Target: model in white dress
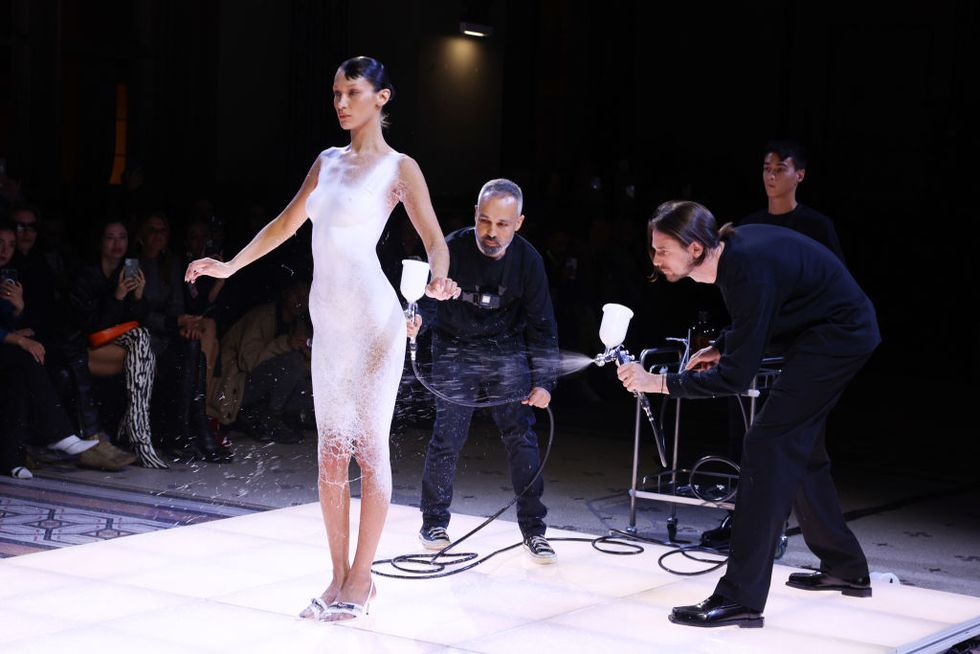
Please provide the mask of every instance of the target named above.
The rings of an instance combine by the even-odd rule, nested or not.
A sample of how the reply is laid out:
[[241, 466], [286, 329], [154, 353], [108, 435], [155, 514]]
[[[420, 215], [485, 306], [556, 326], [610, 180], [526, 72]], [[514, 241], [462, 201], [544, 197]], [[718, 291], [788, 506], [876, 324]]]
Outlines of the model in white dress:
[[397, 295], [381, 269], [375, 249], [388, 218], [405, 189], [398, 176], [400, 154], [395, 152], [363, 157], [356, 164], [348, 151], [332, 148], [321, 154], [317, 186], [306, 201], [307, 212], [313, 224], [314, 277], [308, 304], [314, 328], [311, 366], [321, 460], [326, 455], [348, 458], [356, 453], [365, 482], [372, 482], [373, 488], [362, 487], [362, 493], [377, 493], [391, 499], [388, 439], [394, 404], [403, 367], [406, 341], [404, 315]]
[[[433, 276], [425, 294], [440, 300], [458, 296], [460, 290], [447, 277], [449, 252], [432, 208], [424, 178], [414, 160], [391, 149], [383, 140], [380, 111], [392, 95], [383, 66], [371, 58], [359, 57], [343, 63], [334, 78], [334, 104], [341, 126], [351, 132], [351, 146], [328, 149], [318, 156], [297, 195], [277, 218], [268, 224], [240, 253], [227, 263], [204, 258], [190, 263], [186, 276], [189, 282], [201, 275], [227, 277], [290, 238], [309, 216], [314, 223], [312, 244], [315, 269], [309, 305], [314, 327], [312, 358], [315, 409], [319, 435], [319, 497], [331, 553], [332, 577], [327, 588], [301, 615], [329, 621], [349, 619], [367, 612], [367, 604], [376, 592], [370, 573], [391, 495], [391, 475], [388, 448], [389, 429], [404, 358], [406, 325], [397, 296], [382, 271], [374, 249], [392, 208], [401, 200], [425, 246]], [[357, 547], [352, 561], [350, 555], [348, 466], [353, 455], [361, 469], [361, 499]]]

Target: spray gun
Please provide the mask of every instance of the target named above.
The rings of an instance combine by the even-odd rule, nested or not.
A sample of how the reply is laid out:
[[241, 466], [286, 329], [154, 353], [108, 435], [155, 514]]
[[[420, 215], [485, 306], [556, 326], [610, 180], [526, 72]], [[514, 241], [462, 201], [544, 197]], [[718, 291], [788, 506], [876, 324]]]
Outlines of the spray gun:
[[[401, 262], [403, 267], [400, 283], [400, 291], [408, 303], [405, 312], [405, 316], [408, 321], [413, 323], [418, 313], [418, 301], [424, 294], [429, 275], [429, 263], [413, 259], [406, 259]], [[409, 352], [412, 363], [416, 360], [417, 347], [416, 338], [409, 338]]]
[[603, 352], [594, 357], [593, 362], [596, 366], [601, 367], [608, 363], [615, 361], [617, 366], [634, 361], [635, 359], [628, 351], [620, 346], [613, 348], [608, 348]]
[[[632, 310], [620, 304], [610, 303], [603, 306], [603, 316], [599, 332], [600, 339], [606, 347], [605, 351], [595, 356], [593, 362], [600, 367], [614, 361], [618, 367], [636, 360], [622, 345], [630, 320], [634, 314]], [[653, 429], [659, 456], [662, 465], [665, 469], [668, 467], [665, 447], [648, 398], [645, 393], [634, 391], [634, 395], [639, 403]]]

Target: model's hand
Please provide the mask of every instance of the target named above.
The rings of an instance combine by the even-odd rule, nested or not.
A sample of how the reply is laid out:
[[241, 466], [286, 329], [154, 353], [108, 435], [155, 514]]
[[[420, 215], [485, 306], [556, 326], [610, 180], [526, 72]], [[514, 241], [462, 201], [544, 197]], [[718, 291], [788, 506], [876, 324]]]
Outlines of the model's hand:
[[709, 346], [698, 351], [691, 357], [684, 370], [692, 370], [701, 371], [709, 369], [717, 364], [720, 359], [720, 353], [718, 349], [712, 346]]
[[19, 282], [7, 279], [0, 283], [0, 299], [8, 301], [13, 305], [13, 312], [15, 316], [19, 316], [24, 311], [23, 290], [23, 286]]
[[445, 300], [458, 298], [461, 292], [461, 290], [455, 282], [448, 278], [435, 278], [430, 281], [425, 290], [425, 295], [440, 301]]
[[185, 281], [193, 283], [199, 276], [207, 276], [220, 279], [228, 278], [236, 271], [230, 264], [211, 258], [203, 258], [194, 261], [189, 264], [185, 274]]
[[662, 376], [646, 372], [639, 363], [632, 362], [620, 366], [617, 370], [617, 375], [623, 384], [625, 389], [630, 392], [664, 392], [665, 388]]
[[521, 401], [522, 404], [528, 405], [539, 408], [547, 408], [550, 403], [551, 397], [550, 392], [540, 387], [533, 387], [527, 399]]
[[415, 315], [413, 320], [406, 319], [407, 338], [414, 340], [417, 336], [422, 325], [422, 317], [419, 315]]

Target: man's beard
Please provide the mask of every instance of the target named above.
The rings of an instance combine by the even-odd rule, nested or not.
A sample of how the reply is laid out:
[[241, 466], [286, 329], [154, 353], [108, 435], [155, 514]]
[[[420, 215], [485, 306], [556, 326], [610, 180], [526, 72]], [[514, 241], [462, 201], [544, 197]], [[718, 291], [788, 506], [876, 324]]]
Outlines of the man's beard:
[[495, 245], [488, 245], [482, 238], [478, 237], [476, 240], [478, 248], [481, 252], [483, 254], [490, 257], [497, 257], [506, 247], [498, 241], [494, 241]]
[[683, 276], [677, 275], [674, 271], [666, 272], [663, 270], [658, 268], [658, 272], [661, 277], [671, 283], [679, 281]]

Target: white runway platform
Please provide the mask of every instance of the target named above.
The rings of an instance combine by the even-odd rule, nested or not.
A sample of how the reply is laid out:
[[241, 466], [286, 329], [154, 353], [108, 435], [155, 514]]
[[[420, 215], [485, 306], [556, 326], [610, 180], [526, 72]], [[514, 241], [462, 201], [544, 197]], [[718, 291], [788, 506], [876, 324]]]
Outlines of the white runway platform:
[[[533, 564], [521, 549], [510, 551], [471, 571], [445, 579], [421, 581], [378, 579], [379, 593], [368, 618], [344, 624], [316, 624], [294, 616], [326, 585], [329, 563], [318, 507], [311, 504], [0, 560], [0, 650], [6, 654], [117, 652], [163, 653], [228, 652], [338, 653], [343, 652], [665, 652], [790, 652], [849, 653], [942, 651], [980, 631], [980, 599], [898, 585], [877, 585], [871, 600], [797, 591], [783, 585], [792, 568], [776, 566], [764, 629], [700, 629], [670, 625], [666, 617], [673, 605], [695, 603], [709, 595], [721, 571], [688, 579], [660, 571], [656, 561], [663, 549], [651, 547], [636, 557], [599, 554], [586, 543], [555, 543], [560, 561], [551, 567]], [[418, 509], [393, 505], [378, 557], [417, 551]], [[485, 553], [519, 539], [516, 524], [497, 521], [460, 549]], [[477, 518], [456, 516], [449, 533], [459, 535], [479, 522]], [[577, 535], [552, 529], [551, 537]]]

